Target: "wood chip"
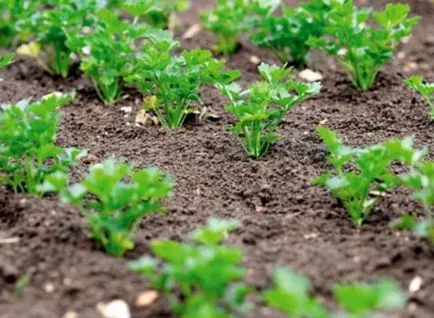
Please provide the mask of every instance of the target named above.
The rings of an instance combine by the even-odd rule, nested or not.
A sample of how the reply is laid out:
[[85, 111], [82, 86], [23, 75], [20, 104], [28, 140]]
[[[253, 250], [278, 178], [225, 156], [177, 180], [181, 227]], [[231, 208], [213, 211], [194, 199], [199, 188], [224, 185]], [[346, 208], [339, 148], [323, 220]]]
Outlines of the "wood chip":
[[121, 300], [114, 300], [114, 301], [107, 303], [98, 303], [96, 306], [97, 311], [105, 318], [131, 318], [131, 315], [130, 310], [128, 305], [125, 301]]
[[304, 235], [304, 239], [313, 239], [318, 237], [318, 233], [311, 233]]
[[132, 112], [132, 107], [130, 106], [123, 106], [125, 107], [121, 107], [120, 110], [125, 113], [128, 114]]
[[201, 31], [201, 27], [200, 24], [192, 24], [194, 25], [190, 26], [182, 36], [182, 40], [183, 38], [185, 40], [193, 38], [195, 36]]
[[19, 237], [12, 237], [10, 238], [0, 238], [0, 244], [14, 244], [19, 243], [20, 239]]
[[135, 123], [141, 125], [145, 126], [154, 125], [158, 125], [159, 122], [157, 117], [151, 115], [146, 112], [146, 110], [140, 110], [137, 114], [135, 119]]
[[158, 299], [159, 295], [159, 294], [157, 291], [153, 290], [148, 290], [139, 294], [136, 300], [135, 305], [138, 307], [147, 307], [151, 305]]
[[309, 82], [314, 82], [322, 80], [323, 78], [322, 74], [318, 72], [315, 72], [309, 69], [306, 69], [298, 73], [299, 78], [300, 78]]

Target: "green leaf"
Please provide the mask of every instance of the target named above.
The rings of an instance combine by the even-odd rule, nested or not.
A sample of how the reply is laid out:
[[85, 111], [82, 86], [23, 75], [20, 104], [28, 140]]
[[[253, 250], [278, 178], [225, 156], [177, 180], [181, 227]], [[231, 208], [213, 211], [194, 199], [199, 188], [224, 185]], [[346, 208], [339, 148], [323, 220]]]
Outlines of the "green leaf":
[[[103, 248], [108, 253], [120, 257], [127, 251], [134, 248], [132, 237], [139, 223], [148, 214], [163, 211], [159, 202], [171, 194], [173, 185], [170, 178], [156, 168], [136, 169], [131, 165], [111, 159], [107, 159], [102, 163], [91, 166], [88, 175], [79, 183], [62, 192], [62, 201], [76, 205], [82, 209], [89, 223], [90, 234]], [[86, 200], [86, 195], [91, 195]]]
[[158, 261], [145, 256], [137, 261], [130, 263], [130, 269], [143, 275], [149, 279], [154, 288], [164, 292], [168, 296], [173, 312], [182, 317], [228, 317], [243, 316], [251, 307], [246, 299], [251, 289], [242, 282], [246, 275], [246, 271], [241, 265], [243, 253], [237, 249], [224, 245], [220, 242], [224, 235], [237, 227], [237, 222], [230, 220], [210, 219], [205, 226], [194, 231], [190, 235], [192, 243], [177, 242], [169, 240], [151, 242], [151, 248]]
[[372, 9], [366, 8], [360, 9], [351, 1], [337, 2], [332, 2], [332, 8], [328, 14], [324, 34], [311, 37], [306, 43], [336, 57], [348, 75], [355, 87], [360, 90], [367, 90], [374, 86], [377, 75], [385, 64], [393, 58], [393, 54], [402, 39], [411, 35], [415, 25], [419, 22], [419, 18], [408, 18], [409, 8], [407, 4], [387, 4], [384, 11], [373, 13], [373, 16], [379, 26], [373, 26], [367, 23], [372, 14]]
[[13, 54], [5, 54], [7, 55], [0, 56], [0, 70], [6, 67], [13, 62], [14, 56]]
[[351, 314], [365, 316], [375, 310], [389, 310], [401, 308], [406, 304], [406, 298], [405, 294], [396, 282], [389, 280], [384, 280], [371, 284], [365, 283], [343, 284], [337, 285], [333, 290], [334, 296], [338, 302], [347, 312]]
[[229, 233], [235, 230], [240, 224], [235, 220], [223, 220], [212, 218], [207, 221], [207, 226], [200, 229], [192, 233], [193, 239], [198, 242], [207, 245], [216, 245]]
[[278, 138], [275, 132], [285, 116], [293, 107], [319, 92], [321, 85], [318, 83], [307, 84], [296, 82], [290, 77], [290, 70], [273, 65], [261, 64], [259, 67], [259, 71], [264, 80], [258, 82], [252, 83], [248, 89], [243, 91], [239, 84], [225, 85], [217, 85], [217, 88], [228, 98], [229, 102], [226, 106], [225, 109], [236, 117], [236, 122], [231, 129], [234, 134], [238, 137], [247, 153], [251, 157], [256, 159], [264, 155], [272, 144], [278, 140]]

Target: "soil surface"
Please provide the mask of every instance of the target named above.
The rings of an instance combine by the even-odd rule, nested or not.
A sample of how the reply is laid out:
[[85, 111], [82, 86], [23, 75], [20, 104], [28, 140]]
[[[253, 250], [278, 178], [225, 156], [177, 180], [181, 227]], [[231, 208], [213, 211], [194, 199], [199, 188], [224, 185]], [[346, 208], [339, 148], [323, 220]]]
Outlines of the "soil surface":
[[[65, 107], [58, 144], [88, 149], [95, 163], [111, 156], [123, 157], [139, 166], [155, 165], [171, 174], [176, 182], [176, 194], [165, 202], [167, 213], [146, 217], [135, 237], [137, 248], [121, 260], [105, 255], [86, 235], [86, 223], [75, 208], [61, 204], [54, 198], [37, 199], [24, 195], [15, 195], [0, 186], [0, 238], [19, 238], [19, 242], [0, 245], [0, 318], [99, 317], [95, 306], [100, 302], [122, 299], [128, 302], [134, 317], [171, 317], [167, 304], [162, 296], [150, 308], [140, 308], [135, 305], [136, 296], [147, 289], [146, 281], [126, 269], [127, 262], [149, 252], [148, 245], [151, 240], [171, 238], [181, 240], [193, 229], [203, 224], [208, 217], [237, 218], [242, 226], [227, 240], [245, 251], [245, 265], [249, 270], [247, 281], [259, 291], [269, 286], [271, 270], [277, 265], [289, 266], [308, 276], [312, 280], [314, 292], [330, 305], [331, 287], [340, 281], [369, 280], [385, 277], [397, 279], [406, 290], [414, 277], [419, 276], [424, 280], [421, 289], [410, 296], [409, 305], [393, 317], [434, 317], [434, 247], [408, 233], [399, 233], [387, 227], [390, 221], [406, 212], [423, 216], [423, 209], [412, 200], [409, 193], [401, 189], [390, 192], [378, 204], [366, 224], [359, 230], [353, 226], [342, 207], [324, 189], [310, 185], [310, 180], [327, 169], [326, 151], [315, 131], [319, 121], [337, 131], [349, 145], [370, 145], [392, 137], [414, 136], [418, 146], [426, 146], [432, 150], [434, 145], [434, 124], [429, 121], [427, 104], [402, 83], [402, 77], [418, 72], [434, 82], [434, 4], [428, 1], [408, 1], [414, 12], [423, 18], [414, 35], [398, 52], [398, 57], [379, 76], [376, 86], [368, 92], [361, 93], [352, 88], [345, 75], [333, 61], [315, 53], [309, 66], [324, 74], [323, 89], [320, 95], [294, 108], [279, 130], [280, 140], [263, 159], [256, 161], [248, 159], [240, 145], [226, 128], [234, 119], [224, 111], [225, 100], [212, 88], [204, 89], [202, 95], [205, 105], [211, 107], [221, 118], [213, 121], [192, 120], [180, 131], [170, 132], [156, 126], [138, 127], [133, 123], [141, 98], [136, 92], [127, 90], [121, 101], [111, 108], [104, 107], [98, 100], [89, 81], [78, 72], [66, 80], [50, 77], [31, 60], [20, 59], [1, 74], [0, 103], [13, 102], [32, 96], [36, 98], [55, 90], [66, 91], [77, 89], [77, 97], [71, 105]], [[256, 65], [251, 62], [252, 55], [270, 63], [276, 61], [271, 54], [244, 40], [238, 53], [226, 59], [228, 66], [243, 71], [242, 85], [257, 79]], [[196, 0], [191, 10], [181, 17], [182, 29], [178, 31], [179, 38], [187, 28], [198, 21], [198, 12], [209, 7], [212, 2]], [[191, 39], [182, 41], [184, 48], [211, 48], [215, 39], [208, 32], [201, 32]], [[257, 306], [249, 317], [282, 317], [254, 299]], [[17, 280], [27, 273], [31, 279], [19, 297], [12, 294]], [[362, 1], [366, 4], [381, 8], [389, 1]], [[88, 167], [84, 166], [73, 173], [75, 178], [85, 173]], [[124, 106], [133, 106], [133, 112], [127, 115], [120, 109]]]

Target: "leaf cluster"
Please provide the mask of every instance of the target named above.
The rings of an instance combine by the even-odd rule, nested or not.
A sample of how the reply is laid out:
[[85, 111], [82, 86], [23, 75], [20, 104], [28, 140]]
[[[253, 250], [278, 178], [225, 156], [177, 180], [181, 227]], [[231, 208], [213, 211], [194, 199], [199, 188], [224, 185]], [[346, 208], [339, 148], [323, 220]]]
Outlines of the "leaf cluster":
[[415, 75], [408, 78], [404, 81], [408, 86], [417, 92], [422, 96], [423, 96], [428, 103], [431, 109], [431, 119], [434, 119], [434, 83], [425, 83], [422, 76], [418, 75]]
[[99, 243], [107, 253], [120, 257], [127, 251], [134, 248], [133, 235], [141, 220], [148, 214], [163, 211], [160, 201], [171, 194], [173, 185], [171, 179], [156, 168], [136, 169], [131, 165], [110, 159], [108, 159], [101, 164], [97, 164], [91, 167], [87, 176], [79, 183], [73, 185], [61, 193], [63, 201], [80, 207], [89, 223], [90, 236]]
[[[311, 0], [301, 4], [295, 8], [285, 5], [279, 1], [258, 1], [253, 10], [256, 14], [254, 34], [249, 38], [258, 46], [270, 49], [280, 60], [283, 64], [290, 63], [300, 69], [306, 65], [307, 58], [310, 48], [308, 41], [311, 37], [320, 37], [324, 34], [327, 21], [327, 16], [331, 9], [327, 1], [321, 0]], [[279, 15], [275, 13], [278, 9], [280, 13]]]
[[77, 0], [52, 0], [50, 1], [42, 1], [44, 5], [42, 9], [36, 11], [26, 19], [20, 20], [18, 24], [21, 33], [29, 34], [31, 42], [20, 47], [17, 52], [35, 58], [44, 69], [51, 74], [59, 75], [67, 78], [72, 62], [71, 54], [72, 50], [67, 44], [67, 40], [68, 34], [73, 34], [78, 33], [82, 30], [93, 26], [95, 22], [94, 15], [98, 8], [96, 0], [85, 1]]
[[412, 230], [417, 236], [426, 238], [434, 243], [434, 216], [433, 212], [434, 200], [434, 162], [422, 160], [411, 167], [409, 172], [404, 174], [400, 175], [400, 182], [409, 188], [413, 191], [413, 198], [424, 207], [426, 214], [426, 220], [419, 221], [413, 216], [409, 215], [405, 215], [392, 223], [392, 226], [399, 229]]
[[98, 18], [97, 27], [93, 29], [88, 33], [82, 32], [72, 33], [68, 34], [67, 46], [79, 55], [81, 60], [81, 69], [86, 75], [90, 77], [98, 95], [103, 102], [107, 105], [111, 105], [119, 98], [122, 91], [124, 78], [128, 75], [135, 58], [137, 41], [144, 38], [147, 33], [148, 27], [140, 24], [133, 24], [121, 20], [116, 13], [113, 13], [108, 10], [101, 10], [98, 14]]
[[303, 276], [286, 268], [277, 268], [274, 272], [273, 277], [274, 287], [264, 292], [263, 297], [265, 301], [269, 306], [285, 313], [292, 318], [322, 318], [339, 317], [354, 318], [373, 317], [375, 311], [384, 310], [391, 310], [401, 308], [405, 305], [406, 301], [405, 294], [396, 282], [386, 279], [373, 283], [360, 283], [338, 284], [333, 289], [333, 294], [336, 301], [344, 311], [342, 312], [334, 313], [327, 310], [315, 297], [311, 296], [311, 288], [309, 280]]
[[122, 1], [120, 7], [134, 17], [134, 22], [145, 22], [155, 28], [161, 29], [165, 29], [169, 28], [170, 20], [174, 14], [187, 10], [190, 5], [190, 0], [128, 0], [126, 1]]
[[199, 112], [192, 103], [200, 103], [200, 88], [205, 85], [228, 84], [239, 77], [239, 71], [225, 70], [223, 62], [213, 58], [210, 51], [198, 49], [182, 52], [181, 56], [173, 56], [170, 51], [178, 45], [172, 40], [162, 39], [158, 38], [145, 46], [133, 66], [134, 71], [126, 80], [135, 85], [141, 92], [149, 95], [143, 107], [155, 112], [163, 126], [172, 129], [177, 129], [182, 126], [188, 114]]
[[215, 7], [214, 9], [206, 12], [201, 12], [200, 16], [202, 21], [203, 28], [212, 32], [217, 36], [217, 43], [215, 47], [215, 51], [227, 55], [234, 53], [237, 49], [239, 37], [241, 33], [250, 29], [250, 25], [249, 21], [251, 10], [251, 0], [216, 0]]
[[[367, 90], [374, 85], [376, 77], [382, 66], [391, 60], [394, 52], [403, 38], [411, 35], [414, 27], [420, 21], [420, 17], [409, 18], [410, 7], [406, 4], [387, 4], [383, 11], [374, 12], [369, 8], [358, 9], [352, 0], [331, 0], [332, 8], [328, 15], [324, 36], [310, 39], [307, 44], [335, 56], [348, 74], [354, 86], [361, 90]], [[377, 27], [369, 24], [371, 16], [376, 21]]]
[[206, 226], [195, 231], [191, 234], [192, 241], [188, 243], [181, 243], [169, 240], [152, 242], [151, 247], [152, 251], [159, 260], [146, 256], [129, 264], [130, 269], [149, 278], [154, 288], [164, 292], [169, 298], [171, 306], [180, 317], [189, 318], [200, 318], [205, 317], [220, 318], [239, 317], [250, 308], [245, 298], [249, 292], [249, 288], [240, 281], [246, 276], [246, 270], [240, 265], [244, 254], [237, 249], [221, 244], [223, 238], [237, 227], [237, 222], [214, 219], [210, 219]]
[[291, 70], [273, 65], [261, 64], [258, 68], [263, 80], [252, 84], [247, 90], [243, 90], [238, 84], [234, 83], [230, 85], [218, 85], [218, 89], [226, 96], [229, 101], [226, 110], [235, 115], [237, 121], [231, 130], [236, 136], [240, 138], [242, 144], [248, 155], [254, 158], [258, 158], [264, 155], [267, 151], [271, 144], [277, 141], [276, 130], [286, 115], [295, 105], [300, 103], [312, 96], [319, 93], [321, 87], [320, 83], [304, 83], [295, 81], [290, 77]]
[[0, 182], [8, 185], [13, 188], [15, 192], [25, 192], [37, 195], [41, 195], [50, 190], [42, 186], [47, 178], [61, 174], [68, 174], [70, 166], [77, 164], [78, 159], [86, 153], [73, 148], [63, 148], [55, 144], [59, 118], [58, 108], [70, 102], [73, 96], [66, 94], [54, 93], [43, 97], [40, 101], [31, 103], [30, 100], [23, 100], [15, 104], [6, 104], [0, 105], [0, 148]]
[[13, 62], [14, 56], [13, 54], [8, 54], [4, 55], [1, 55], [0, 58], [0, 70], [5, 68]]
[[334, 168], [335, 172], [328, 172], [314, 179], [313, 184], [323, 186], [330, 190], [335, 197], [342, 203], [354, 223], [359, 226], [366, 220], [378, 199], [383, 193], [399, 184], [398, 178], [393, 172], [390, 165], [398, 160], [408, 166], [412, 166], [416, 162], [425, 155], [425, 150], [415, 150], [413, 147], [413, 142], [412, 138], [406, 138], [402, 140], [389, 140], [384, 143], [364, 148], [354, 148], [344, 145], [334, 132], [324, 127], [318, 127], [318, 132], [330, 153], [328, 161]]
[[33, 14], [36, 10], [38, 5], [38, 1], [28, 0], [2, 0], [0, 3], [0, 48], [8, 48], [20, 39], [25, 38], [26, 34], [22, 33], [18, 26], [19, 21], [26, 19]]

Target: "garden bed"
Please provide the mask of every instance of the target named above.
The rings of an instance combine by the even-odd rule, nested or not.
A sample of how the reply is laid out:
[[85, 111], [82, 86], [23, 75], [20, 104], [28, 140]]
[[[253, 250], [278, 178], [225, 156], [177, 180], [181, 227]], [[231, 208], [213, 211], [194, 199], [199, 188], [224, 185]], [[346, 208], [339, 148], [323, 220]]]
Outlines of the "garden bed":
[[[423, 209], [412, 200], [409, 192], [399, 189], [387, 195], [380, 201], [363, 227], [356, 229], [344, 210], [326, 190], [310, 185], [311, 179], [328, 169], [326, 150], [315, 129], [320, 122], [337, 131], [348, 145], [372, 145], [388, 138], [414, 135], [417, 146], [426, 146], [432, 151], [434, 144], [434, 124], [430, 122], [426, 103], [402, 83], [402, 78], [417, 72], [432, 82], [434, 78], [434, 4], [427, 1], [408, 1], [415, 13], [423, 18], [414, 35], [398, 52], [398, 56], [380, 75], [374, 88], [366, 92], [360, 92], [352, 88], [346, 77], [334, 63], [322, 55], [315, 55], [309, 66], [324, 74], [323, 89], [319, 95], [293, 109], [279, 129], [280, 141], [259, 161], [248, 159], [239, 143], [226, 129], [233, 120], [224, 110], [225, 99], [212, 88], [202, 91], [203, 102], [217, 113], [220, 118], [206, 121], [190, 120], [181, 130], [173, 132], [157, 126], [137, 126], [134, 121], [141, 102], [140, 95], [130, 89], [114, 107], [106, 107], [99, 101], [90, 84], [77, 70], [69, 79], [54, 78], [45, 73], [31, 60], [20, 59], [1, 74], [0, 103], [8, 103], [32, 96], [39, 97], [56, 90], [64, 91], [77, 90], [77, 96], [73, 103], [63, 108], [64, 115], [58, 141], [59, 145], [87, 149], [89, 153], [84, 166], [74, 172], [75, 177], [82, 175], [89, 164], [99, 162], [110, 156], [122, 157], [139, 166], [155, 165], [173, 176], [175, 183], [175, 196], [165, 201], [166, 213], [146, 217], [135, 236], [136, 248], [121, 260], [103, 253], [86, 235], [86, 224], [77, 209], [60, 204], [55, 198], [36, 199], [25, 195], [14, 195], [4, 187], [0, 187], [0, 237], [20, 238], [18, 242], [0, 245], [0, 318], [64, 317], [66, 313], [76, 312], [79, 317], [97, 317], [96, 304], [122, 298], [128, 302], [134, 317], [171, 317], [169, 307], [162, 296], [152, 306], [144, 308], [135, 306], [136, 297], [147, 288], [142, 278], [127, 270], [127, 262], [149, 252], [148, 244], [151, 240], [169, 238], [182, 241], [187, 233], [206, 222], [208, 217], [235, 218], [242, 224], [228, 240], [247, 253], [244, 263], [249, 272], [247, 281], [259, 290], [269, 285], [271, 271], [275, 265], [287, 265], [306, 275], [312, 280], [315, 293], [327, 302], [330, 298], [330, 286], [339, 281], [369, 280], [385, 277], [397, 279], [405, 289], [417, 275], [424, 280], [420, 290], [410, 296], [409, 305], [395, 317], [432, 317], [434, 312], [434, 247], [406, 232], [397, 232], [388, 226], [391, 220], [407, 212], [423, 215]], [[250, 61], [253, 55], [266, 62], [277, 62], [269, 53], [244, 40], [237, 54], [227, 58], [228, 67], [241, 70], [243, 86], [257, 78], [257, 66]], [[178, 35], [197, 22], [198, 11], [210, 7], [211, 1], [195, 0], [191, 10], [181, 16], [182, 28]], [[212, 47], [213, 35], [201, 32], [191, 39], [182, 41], [185, 48]], [[12, 295], [16, 281], [27, 272], [32, 278], [19, 297]], [[281, 317], [259, 304], [250, 317]], [[389, 1], [362, 1], [379, 8]], [[121, 110], [132, 105], [132, 113]]]

